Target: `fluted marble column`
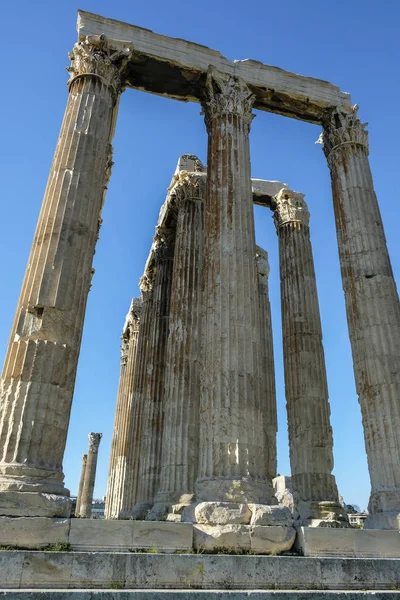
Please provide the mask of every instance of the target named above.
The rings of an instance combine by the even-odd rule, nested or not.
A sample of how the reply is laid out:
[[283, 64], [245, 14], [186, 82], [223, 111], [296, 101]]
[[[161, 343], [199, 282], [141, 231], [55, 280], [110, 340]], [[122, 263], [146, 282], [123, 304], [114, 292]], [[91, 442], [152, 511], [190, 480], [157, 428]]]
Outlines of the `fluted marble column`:
[[259, 368], [260, 362], [259, 313], [252, 190], [250, 178], [249, 136], [254, 98], [244, 82], [238, 78], [228, 77], [209, 67], [202, 104], [208, 133], [208, 169], [204, 224], [205, 235], [203, 289], [202, 356], [203, 365], [200, 410], [200, 449], [199, 475], [196, 485], [197, 498], [206, 501], [260, 502], [270, 503], [272, 495], [271, 484], [267, 477], [263, 448], [264, 444], [262, 429], [260, 425], [262, 412], [259, 395]]
[[79, 484], [78, 492], [75, 509], [75, 516], [79, 516], [80, 512], [82, 493], [85, 478], [85, 474], [87, 462], [87, 454], [82, 455], [82, 461], [81, 474]]
[[256, 245], [256, 257], [258, 277], [258, 295], [260, 311], [260, 324], [261, 344], [260, 391], [261, 405], [263, 408], [263, 423], [265, 460], [267, 475], [269, 479], [275, 478], [277, 473], [277, 449], [276, 445], [277, 423], [277, 413], [274, 356], [273, 353], [273, 341], [271, 311], [269, 296], [268, 280], [269, 272], [268, 254], [265, 250]]
[[[200, 364], [199, 358], [200, 346], [202, 266], [203, 234], [203, 203], [205, 195], [206, 173], [192, 173], [182, 172], [172, 191], [176, 195], [177, 221], [173, 272], [172, 276], [170, 314], [165, 373], [165, 408], [160, 485], [155, 502], [168, 505], [179, 503], [188, 504], [193, 494], [198, 470], [199, 440]], [[160, 515], [154, 508], [154, 518]]]
[[142, 305], [140, 315], [140, 323], [133, 380], [131, 407], [129, 413], [126, 428], [124, 435], [126, 442], [126, 464], [125, 471], [120, 483], [119, 498], [119, 508], [118, 519], [130, 519], [136, 500], [139, 464], [141, 459], [140, 450], [143, 411], [149, 377], [148, 366], [149, 354], [151, 347], [150, 343], [153, 325], [153, 299], [154, 271], [146, 273], [141, 279], [139, 285], [142, 295]]
[[295, 505], [300, 522], [305, 525], [317, 526], [326, 521], [346, 522], [346, 517], [338, 503], [338, 493], [335, 478], [332, 474], [333, 464], [333, 440], [330, 422], [330, 411], [319, 307], [309, 227], [309, 213], [303, 194], [284, 189], [275, 196], [274, 219], [279, 239], [284, 367], [288, 420], [291, 471]]
[[143, 409], [140, 428], [140, 439], [139, 464], [137, 482], [136, 503], [133, 513], [133, 518], [145, 518], [147, 511], [154, 505], [154, 499], [159, 487], [160, 481], [161, 458], [164, 414], [165, 370], [167, 344], [169, 328], [169, 319], [175, 238], [175, 231], [162, 227], [157, 227], [153, 248], [154, 250], [155, 270], [153, 292], [153, 302], [150, 334], [148, 343], [147, 366], [147, 375], [145, 383]]
[[142, 301], [138, 298], [133, 298], [125, 322], [122, 335], [120, 376], [110, 459], [106, 499], [105, 514], [105, 519], [118, 519], [121, 509], [123, 484], [126, 474], [126, 465], [127, 449], [130, 442], [127, 436], [129, 429], [129, 423], [132, 406], [133, 383], [139, 331], [139, 324]]
[[378, 204], [374, 189], [368, 157], [368, 134], [357, 116], [357, 106], [348, 112], [334, 111], [325, 120], [322, 139], [324, 151], [330, 168], [340, 261], [357, 391], [361, 408], [371, 485], [368, 518], [364, 528], [400, 528], [400, 413], [399, 409], [400, 393], [400, 307]]
[[0, 387], [0, 515], [63, 516], [70, 513], [69, 491], [64, 487], [62, 466], [86, 304], [91, 278], [91, 268], [103, 202], [111, 165], [111, 147], [118, 97], [121, 90], [120, 69], [128, 56], [124, 51], [110, 55], [105, 39], [96, 36], [76, 44], [70, 56], [71, 60], [68, 102], [55, 153], [12, 329]]
[[102, 435], [101, 433], [91, 433], [88, 435], [89, 441], [89, 447], [86, 466], [80, 506], [79, 516], [83, 518], [90, 518], [92, 513], [92, 504], [94, 491], [98, 454], [98, 450]]

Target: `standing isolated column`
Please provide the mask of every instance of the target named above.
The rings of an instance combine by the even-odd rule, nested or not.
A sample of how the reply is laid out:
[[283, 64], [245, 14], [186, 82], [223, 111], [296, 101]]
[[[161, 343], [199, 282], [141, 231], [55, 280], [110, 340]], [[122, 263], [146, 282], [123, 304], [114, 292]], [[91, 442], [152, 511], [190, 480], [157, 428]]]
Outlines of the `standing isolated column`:
[[261, 364], [260, 397], [263, 410], [264, 443], [265, 453], [265, 460], [267, 475], [270, 480], [276, 477], [277, 471], [277, 448], [276, 444], [277, 424], [277, 413], [274, 356], [273, 353], [273, 341], [271, 311], [269, 296], [268, 280], [269, 272], [268, 254], [265, 250], [256, 245], [256, 258], [258, 277], [258, 286], [260, 313], [261, 355]]
[[79, 516], [80, 512], [82, 493], [84, 483], [86, 467], [87, 463], [87, 454], [82, 455], [82, 462], [81, 473], [78, 492], [75, 509], [75, 516]]
[[139, 285], [142, 295], [142, 306], [140, 314], [140, 324], [136, 354], [131, 403], [125, 434], [126, 446], [126, 467], [120, 485], [119, 512], [115, 518], [122, 519], [131, 519], [132, 511], [136, 501], [139, 465], [141, 459], [140, 454], [140, 446], [143, 412], [149, 375], [147, 366], [150, 349], [150, 341], [154, 318], [153, 309], [153, 297], [154, 271], [146, 273], [141, 279]]
[[79, 516], [83, 518], [91, 518], [92, 512], [92, 505], [94, 490], [99, 446], [102, 435], [101, 433], [91, 433], [88, 435], [89, 441], [89, 449], [87, 457], [87, 462], [85, 471], [85, 475], [82, 492]]
[[164, 414], [165, 370], [166, 354], [169, 326], [169, 319], [175, 238], [175, 231], [162, 227], [157, 227], [154, 242], [155, 275], [154, 279], [152, 316], [150, 327], [146, 360], [146, 373], [142, 416], [140, 426], [140, 437], [139, 464], [137, 482], [136, 503], [132, 517], [138, 519], [143, 519], [154, 504], [154, 499], [159, 487], [160, 479], [162, 444]]
[[348, 113], [338, 109], [330, 114], [324, 123], [322, 141], [325, 154], [330, 168], [340, 261], [357, 391], [362, 414], [366, 449], [371, 483], [371, 494], [369, 504], [369, 516], [363, 528], [400, 529], [400, 413], [399, 409], [400, 391], [400, 307], [378, 204], [374, 189], [368, 157], [368, 133], [356, 115], [358, 107], [354, 106]]
[[[206, 174], [181, 172], [172, 192], [176, 196], [177, 220], [176, 237], [171, 292], [170, 314], [165, 373], [165, 408], [160, 485], [156, 498], [156, 503], [164, 503], [165, 512], [172, 503], [190, 504], [198, 471], [199, 439], [200, 367], [199, 355], [200, 351], [201, 299], [203, 233], [203, 203], [205, 195]], [[149, 518], [162, 518], [162, 510], [157, 512], [156, 507]]]
[[333, 444], [324, 353], [322, 342], [322, 331], [309, 227], [309, 213], [303, 194], [284, 189], [275, 196], [274, 216], [279, 242], [285, 386], [287, 405], [291, 470], [295, 505], [300, 524], [317, 526], [324, 522], [346, 523], [346, 517], [338, 502], [338, 493], [335, 478], [332, 474], [333, 464]]
[[105, 514], [105, 519], [118, 519], [121, 508], [123, 483], [125, 479], [127, 450], [130, 441], [127, 437], [132, 403], [133, 383], [138, 341], [140, 313], [142, 306], [141, 298], [133, 298], [125, 322], [122, 335], [120, 375], [112, 442], [106, 499]]
[[196, 485], [197, 499], [205, 501], [220, 501], [270, 503], [272, 496], [272, 486], [266, 472], [263, 434], [260, 425], [262, 413], [259, 396], [259, 367], [260, 361], [259, 314], [252, 189], [250, 178], [249, 136], [254, 98], [242, 79], [227, 76], [209, 67], [202, 105], [208, 133], [208, 159], [207, 190], [204, 211], [204, 248], [202, 350], [203, 367], [200, 408], [200, 451], [199, 474]]
[[90, 285], [92, 262], [98, 232], [100, 216], [111, 165], [111, 146], [118, 98], [122, 84], [119, 70], [127, 57], [127, 52], [111, 54], [103, 37], [94, 36], [76, 44], [70, 56], [71, 60], [68, 102], [22, 287], [0, 384], [0, 515], [59, 516], [69, 515], [71, 504], [68, 490], [64, 487], [62, 466], [87, 298]]

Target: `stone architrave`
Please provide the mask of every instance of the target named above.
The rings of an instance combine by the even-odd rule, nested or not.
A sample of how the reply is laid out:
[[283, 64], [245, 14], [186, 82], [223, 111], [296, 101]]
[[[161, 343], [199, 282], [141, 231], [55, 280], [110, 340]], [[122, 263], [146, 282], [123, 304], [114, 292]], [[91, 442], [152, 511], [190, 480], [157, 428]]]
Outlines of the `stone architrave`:
[[262, 409], [259, 396], [259, 367], [260, 363], [259, 312], [252, 190], [250, 176], [249, 136], [254, 98], [242, 79], [226, 76], [209, 67], [202, 103], [208, 135], [208, 156], [207, 189], [204, 211], [205, 245], [204, 250], [202, 342], [202, 371], [200, 413], [200, 449], [199, 474], [196, 484], [196, 495], [199, 500], [212, 501], [271, 503], [272, 487], [268, 478], [264, 458], [264, 442], [262, 428]]
[[91, 518], [92, 510], [92, 504], [94, 491], [98, 454], [98, 450], [102, 435], [101, 433], [91, 433], [88, 435], [89, 441], [89, 448], [87, 457], [87, 461], [80, 505], [79, 516], [83, 518]]
[[206, 185], [206, 173], [190, 173], [182, 171], [171, 192], [176, 198], [175, 202], [177, 213], [176, 238], [171, 289], [171, 298], [165, 376], [165, 411], [161, 462], [160, 485], [155, 501], [154, 518], [161, 516], [156, 509], [158, 503], [165, 503], [166, 510], [172, 504], [189, 504], [193, 494], [198, 470], [199, 442], [200, 366], [199, 356], [200, 346], [202, 265], [203, 257], [203, 207]]
[[357, 116], [358, 107], [354, 106], [350, 111], [333, 110], [323, 124], [322, 144], [331, 172], [332, 187], [341, 270], [357, 391], [362, 414], [366, 449], [371, 483], [371, 494], [369, 504], [369, 515], [364, 528], [400, 529], [400, 413], [399, 409], [400, 389], [400, 310], [398, 294], [389, 256], [380, 212], [374, 188], [368, 157], [368, 132]]
[[111, 166], [111, 145], [119, 96], [122, 86], [120, 71], [128, 57], [130, 51], [110, 52], [104, 36], [94, 36], [76, 44], [70, 56], [71, 60], [68, 102], [22, 287], [0, 384], [0, 515], [27, 516], [69, 516], [71, 504], [68, 490], [64, 487], [62, 466], [87, 298], [92, 274], [92, 262], [100, 221], [100, 217]]
[[274, 356], [273, 353], [273, 342], [271, 309], [269, 297], [268, 278], [270, 270], [268, 260], [268, 255], [266, 251], [260, 247], [256, 245], [256, 259], [258, 275], [258, 286], [260, 313], [261, 357], [260, 400], [263, 407], [263, 429], [264, 437], [265, 461], [268, 478], [272, 480], [276, 477], [277, 469], [277, 448], [276, 444], [277, 424], [277, 413]]
[[136, 503], [132, 514], [133, 518], [141, 519], [145, 517], [153, 505], [160, 482], [161, 459], [164, 415], [165, 369], [167, 345], [169, 329], [169, 319], [175, 238], [175, 231], [165, 227], [157, 226], [153, 245], [154, 261], [154, 283], [153, 290], [152, 311], [146, 358], [146, 375], [144, 383], [142, 416], [140, 421], [139, 446], [136, 497]]
[[346, 523], [346, 516], [340, 506], [335, 478], [332, 474], [333, 464], [333, 439], [330, 421], [330, 411], [319, 307], [309, 227], [309, 213], [303, 194], [284, 189], [275, 196], [274, 216], [279, 242], [285, 389], [287, 406], [291, 471], [295, 505], [295, 514], [302, 524], [318, 526], [322, 522]]
[[87, 462], [87, 454], [82, 455], [82, 461], [81, 474], [80, 478], [77, 498], [75, 508], [75, 516], [79, 516], [80, 512], [82, 494], [85, 477], [85, 474]]
[[140, 281], [139, 285], [142, 295], [142, 305], [140, 315], [140, 323], [135, 362], [131, 406], [128, 416], [125, 435], [126, 443], [126, 464], [124, 476], [120, 481], [119, 498], [119, 511], [116, 518], [121, 519], [131, 519], [132, 511], [136, 501], [138, 474], [140, 459], [140, 446], [143, 411], [149, 375], [148, 370], [148, 363], [153, 323], [153, 291], [155, 270], [146, 272]]
[[127, 436], [132, 405], [133, 383], [139, 332], [139, 325], [142, 302], [140, 298], [133, 298], [125, 322], [122, 335], [120, 376], [111, 451], [106, 498], [105, 519], [118, 519], [121, 507], [123, 485], [126, 475], [126, 463], [127, 451], [130, 441]]

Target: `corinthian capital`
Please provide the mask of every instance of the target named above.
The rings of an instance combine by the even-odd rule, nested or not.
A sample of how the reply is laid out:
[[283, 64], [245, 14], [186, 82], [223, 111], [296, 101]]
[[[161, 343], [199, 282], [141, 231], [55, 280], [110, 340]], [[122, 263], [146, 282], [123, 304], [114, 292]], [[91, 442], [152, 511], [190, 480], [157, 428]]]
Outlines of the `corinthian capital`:
[[171, 229], [165, 227], [157, 226], [153, 245], [155, 260], [157, 262], [164, 260], [172, 259], [174, 254], [175, 240], [176, 234], [175, 230]]
[[176, 182], [171, 191], [175, 195], [177, 203], [180, 204], [187, 200], [194, 201], [203, 201], [205, 197], [206, 183], [207, 176], [206, 173], [196, 173], [184, 171], [180, 171]]
[[344, 110], [337, 108], [329, 113], [323, 122], [323, 131], [317, 142], [322, 144], [325, 155], [329, 159], [336, 150], [346, 145], [354, 145], [363, 147], [368, 154], [368, 133], [366, 130], [367, 123], [362, 124], [357, 115], [358, 105], [354, 105], [350, 110]]
[[202, 103], [207, 129], [214, 118], [222, 115], [233, 114], [242, 117], [244, 121], [249, 127], [254, 116], [252, 110], [255, 98], [245, 82], [240, 78], [227, 75], [218, 71], [215, 67], [209, 66], [204, 91], [204, 97]]
[[67, 68], [70, 74], [69, 86], [77, 77], [90, 75], [95, 76], [102, 80], [105, 84], [111, 86], [115, 94], [120, 93], [122, 86], [121, 73], [130, 57], [132, 51], [128, 48], [121, 51], [115, 51], [111, 50], [104, 35], [97, 36], [89, 36], [74, 45], [73, 50], [68, 54], [71, 61], [71, 66]]
[[256, 244], [256, 257], [257, 271], [259, 275], [268, 278], [270, 269], [268, 258], [268, 253], [262, 248]]
[[304, 194], [283, 188], [274, 198], [274, 222], [277, 230], [287, 223], [299, 223], [308, 227], [310, 215], [306, 202], [304, 200]]
[[89, 450], [92, 451], [97, 451], [102, 437], [102, 433], [93, 433], [93, 432], [88, 434], [89, 444]]

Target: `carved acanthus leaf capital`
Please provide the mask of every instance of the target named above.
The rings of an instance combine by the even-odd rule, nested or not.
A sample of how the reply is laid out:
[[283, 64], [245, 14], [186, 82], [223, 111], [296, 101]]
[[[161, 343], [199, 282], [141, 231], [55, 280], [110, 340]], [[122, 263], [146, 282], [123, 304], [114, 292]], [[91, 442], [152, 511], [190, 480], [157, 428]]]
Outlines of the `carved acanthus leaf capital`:
[[89, 451], [94, 451], [98, 449], [102, 435], [102, 433], [94, 433], [92, 432], [88, 434], [89, 444]]
[[167, 227], [157, 226], [156, 229], [156, 233], [153, 239], [153, 247], [154, 255], [156, 263], [163, 260], [168, 260], [173, 258], [175, 245], [176, 231]]
[[299, 223], [305, 226], [309, 225], [310, 214], [306, 203], [304, 200], [304, 194], [283, 188], [274, 198], [274, 222], [277, 230], [287, 223], [294, 222]]
[[202, 106], [205, 117], [205, 122], [208, 130], [212, 120], [216, 117], [223, 115], [231, 114], [242, 117], [243, 121], [250, 127], [251, 122], [255, 115], [252, 114], [255, 98], [245, 82], [241, 78], [228, 75], [219, 71], [214, 66], [209, 66], [203, 96]]
[[125, 321], [122, 333], [122, 338], [123, 342], [121, 348], [121, 355], [127, 354], [129, 347], [129, 343], [133, 332], [138, 330], [140, 315], [142, 308], [142, 298], [133, 298], [128, 312]]
[[121, 74], [130, 57], [132, 52], [131, 48], [126, 48], [120, 51], [115, 51], [110, 49], [105, 35], [97, 35], [95, 36], [89, 36], [74, 45], [73, 50], [68, 54], [71, 61], [71, 66], [67, 68], [70, 74], [69, 86], [78, 76], [94, 75], [101, 79], [107, 85], [111, 86], [116, 95], [121, 92], [123, 83], [121, 79]]
[[150, 296], [153, 290], [154, 282], [154, 271], [146, 271], [139, 281], [139, 287], [142, 293], [143, 297], [143, 301], [146, 301]]
[[256, 257], [257, 271], [259, 275], [264, 276], [268, 278], [270, 270], [267, 251], [257, 245], [256, 248]]
[[362, 123], [357, 115], [358, 105], [354, 105], [350, 110], [345, 110], [338, 108], [329, 112], [323, 122], [323, 131], [316, 143], [321, 143], [328, 161], [336, 151], [344, 146], [362, 146], [368, 154], [368, 132], [366, 129], [367, 123]]
[[176, 183], [171, 191], [175, 195], [177, 203], [180, 204], [188, 200], [203, 201], [205, 197], [206, 185], [207, 177], [206, 173], [197, 173], [182, 171], [180, 171]]

